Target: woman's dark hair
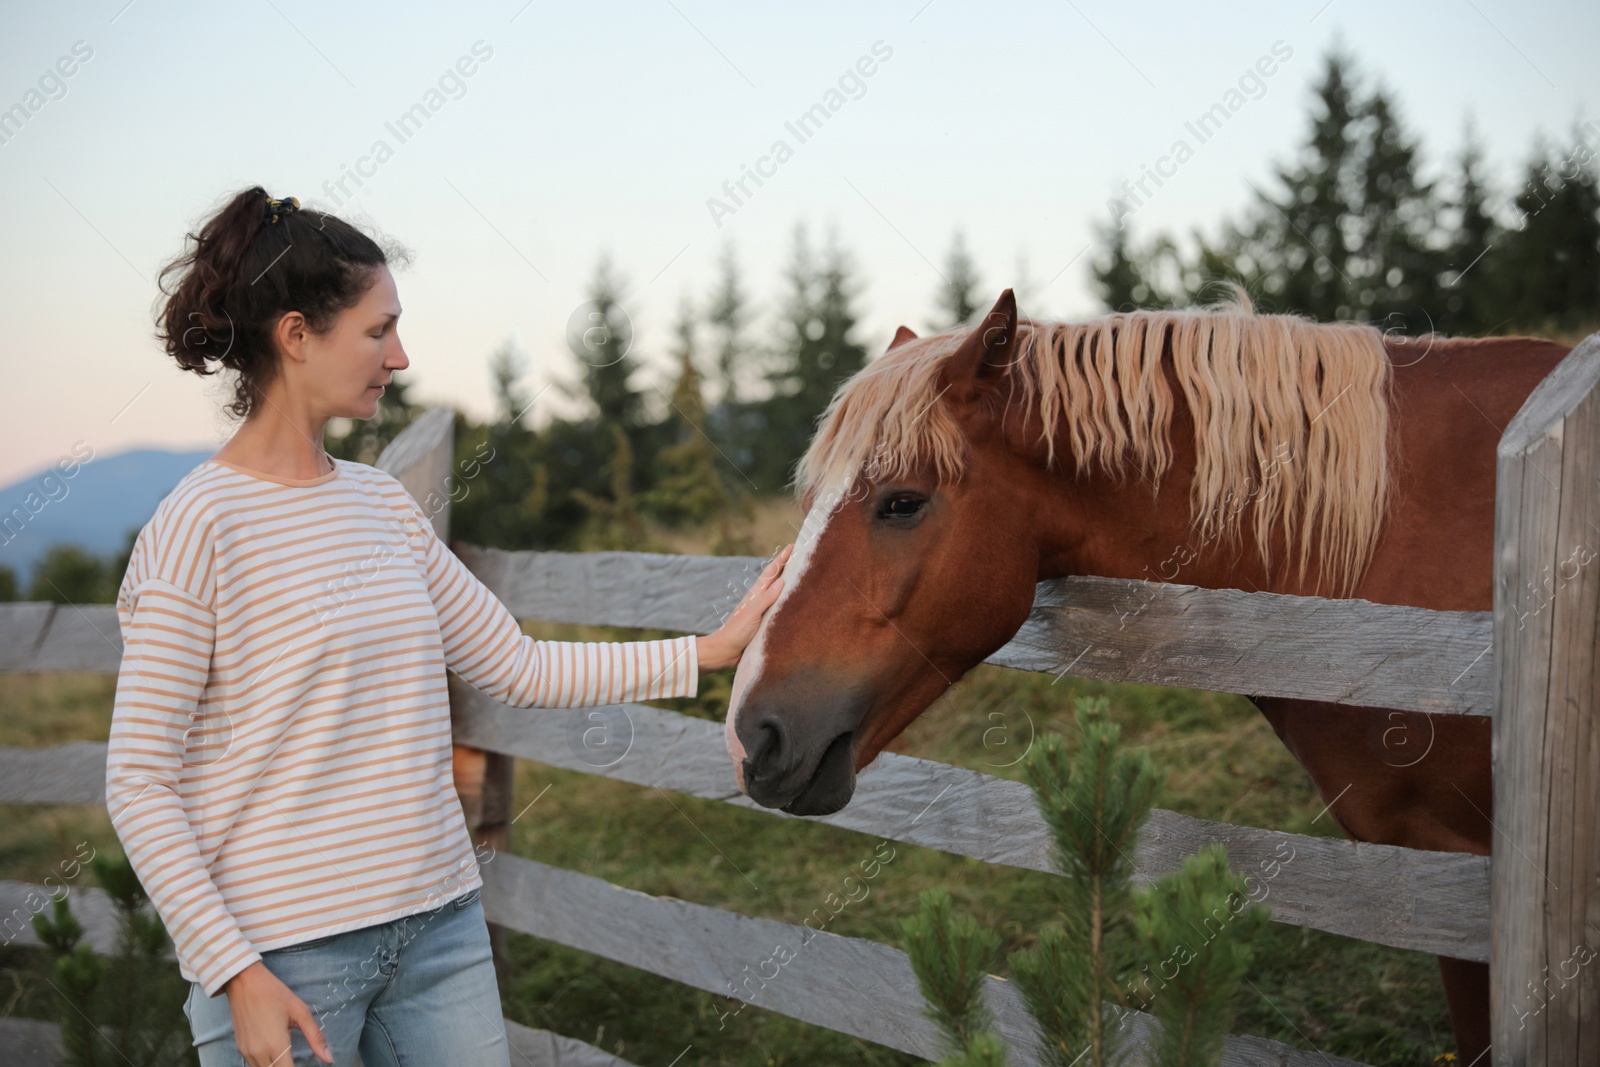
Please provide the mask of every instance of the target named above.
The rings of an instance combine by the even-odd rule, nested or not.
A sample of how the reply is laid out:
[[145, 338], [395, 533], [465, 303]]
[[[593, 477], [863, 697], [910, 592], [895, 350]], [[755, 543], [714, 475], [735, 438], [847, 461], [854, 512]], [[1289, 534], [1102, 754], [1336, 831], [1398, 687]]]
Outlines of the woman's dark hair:
[[[409, 255], [397, 245], [385, 250], [372, 238], [337, 216], [306, 208], [279, 215], [277, 222], [267, 222], [268, 193], [257, 185], [235, 195], [194, 234], [188, 233], [184, 253], [161, 270], [157, 284], [166, 300], [157, 315], [157, 338], [182, 369], [208, 376], [225, 367], [238, 373], [233, 399], [224, 409], [241, 419], [251, 412], [261, 388], [276, 375], [278, 356], [272, 334], [282, 314], [299, 310], [314, 333], [327, 333], [338, 314], [359, 302], [391, 257], [403, 262]], [[174, 289], [166, 285], [170, 274], [178, 275]]]

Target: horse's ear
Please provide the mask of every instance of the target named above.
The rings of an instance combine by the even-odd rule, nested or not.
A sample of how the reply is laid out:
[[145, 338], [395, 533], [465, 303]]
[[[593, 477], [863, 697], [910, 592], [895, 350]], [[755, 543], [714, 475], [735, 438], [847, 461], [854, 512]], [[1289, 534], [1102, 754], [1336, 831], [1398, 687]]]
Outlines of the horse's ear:
[[940, 375], [940, 387], [949, 389], [954, 400], [970, 399], [977, 390], [997, 379], [1011, 362], [1016, 349], [1017, 313], [1013, 291], [1008, 288], [955, 352], [947, 358]]
[[891, 350], [906, 342], [917, 338], [917, 334], [905, 325], [898, 326], [898, 328], [894, 337], [888, 346], [888, 350]]

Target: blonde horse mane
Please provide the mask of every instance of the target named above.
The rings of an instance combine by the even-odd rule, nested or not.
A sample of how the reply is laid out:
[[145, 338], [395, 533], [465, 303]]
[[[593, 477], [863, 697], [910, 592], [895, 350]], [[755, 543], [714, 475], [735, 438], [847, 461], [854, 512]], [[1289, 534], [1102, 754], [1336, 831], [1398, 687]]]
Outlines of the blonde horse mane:
[[[1303, 582], [1315, 538], [1320, 573], [1347, 593], [1369, 564], [1384, 518], [1388, 494], [1388, 437], [1391, 365], [1377, 328], [1353, 323], [1321, 324], [1296, 315], [1256, 314], [1245, 292], [1236, 289], [1234, 302], [1196, 308], [1115, 313], [1083, 323], [1018, 320], [1006, 414], [1017, 400], [1040, 415], [1047, 467], [1053, 468], [1060, 423], [1080, 474], [1094, 464], [1121, 482], [1131, 465], [1156, 488], [1172, 460], [1170, 429], [1175, 397], [1162, 364], [1170, 365], [1194, 422], [1196, 460], [1190, 502], [1192, 536], [1232, 544], [1244, 506], [1254, 500], [1255, 543], [1268, 567], [1274, 522], [1283, 522], [1286, 545], [1298, 547], [1300, 578]], [[963, 327], [897, 345], [838, 387], [797, 467], [793, 484], [799, 499], [862, 474], [876, 481], [904, 475], [919, 456], [931, 461], [942, 485], [959, 480], [964, 470], [967, 440], [939, 398], [939, 371], [971, 331]]]

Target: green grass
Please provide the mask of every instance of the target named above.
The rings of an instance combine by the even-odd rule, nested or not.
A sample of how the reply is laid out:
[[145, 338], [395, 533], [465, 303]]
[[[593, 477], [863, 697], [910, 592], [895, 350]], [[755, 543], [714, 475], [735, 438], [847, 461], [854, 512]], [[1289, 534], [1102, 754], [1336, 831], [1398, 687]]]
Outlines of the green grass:
[[[878, 843], [870, 836], [524, 762], [518, 763], [516, 811], [550, 788], [513, 827], [511, 852], [644, 891], [788, 922], [800, 922]], [[1169, 777], [1158, 805], [1198, 817], [1307, 834], [1335, 834], [1311, 782], [1244, 698], [1151, 686], [1111, 685], [982, 666], [942, 697], [893, 745], [894, 750], [1020, 780], [1016, 762], [1032, 735], [1051, 729], [1072, 737], [1072, 696], [1106, 694], [1128, 745], [1147, 750]], [[738, 1002], [531, 937], [511, 934], [506, 944], [513, 974], [505, 1001], [506, 1017], [585, 1040], [642, 1065], [690, 1064], [763, 1065], [818, 1063], [902, 1064], [920, 1060], [759, 1009]], [[1240, 999], [1235, 1030], [1378, 1065], [1421, 1065], [1452, 1046], [1446, 1009], [1433, 958], [1298, 928], [1272, 925]], [[899, 944], [898, 920], [915, 910], [920, 890], [942, 884], [960, 909], [1001, 934], [1007, 951], [1026, 945], [1053, 910], [1052, 875], [999, 867], [896, 842], [895, 857], [869, 884], [870, 896], [848, 905], [828, 927], [831, 932]], [[102, 677], [0, 675], [0, 744], [35, 745], [106, 736], [113, 681]], [[0, 878], [38, 881], [84, 840], [103, 850], [119, 848], [102, 808], [13, 806], [0, 811]], [[0, 1005], [17, 994], [15, 1014], [46, 1017], [53, 1011], [36, 952], [0, 948]], [[698, 699], [662, 702], [690, 714], [720, 718], [731, 673], [706, 677]], [[659, 636], [654, 632], [530, 626], [538, 636], [576, 640]]]

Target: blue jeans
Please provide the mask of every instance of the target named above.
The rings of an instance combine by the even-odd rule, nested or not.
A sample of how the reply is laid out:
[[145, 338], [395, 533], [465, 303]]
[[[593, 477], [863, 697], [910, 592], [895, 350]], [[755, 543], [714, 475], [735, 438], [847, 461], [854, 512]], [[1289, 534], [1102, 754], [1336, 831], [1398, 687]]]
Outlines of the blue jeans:
[[[510, 1059], [487, 927], [477, 888], [439, 907], [380, 924], [260, 953], [265, 966], [307, 1004], [323, 1032], [336, 1067], [353, 1065], [358, 1049], [363, 1067], [509, 1067]], [[193, 982], [185, 1007], [202, 1067], [246, 1067], [236, 1045], [227, 993], [208, 998], [199, 984]], [[302, 1033], [291, 1025], [290, 1034], [294, 1067], [321, 1065]]]

